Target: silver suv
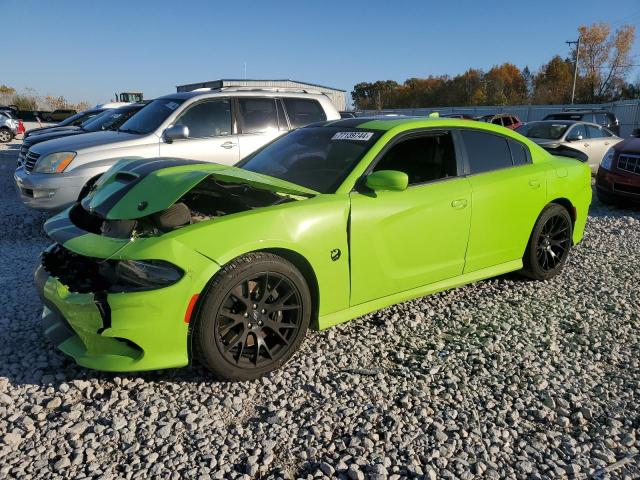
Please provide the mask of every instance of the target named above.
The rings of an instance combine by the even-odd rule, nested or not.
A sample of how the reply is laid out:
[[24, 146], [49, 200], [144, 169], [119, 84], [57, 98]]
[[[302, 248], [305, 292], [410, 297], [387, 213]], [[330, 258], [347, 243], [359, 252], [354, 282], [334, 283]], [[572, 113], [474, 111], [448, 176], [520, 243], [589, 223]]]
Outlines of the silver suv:
[[41, 210], [58, 211], [74, 203], [85, 186], [89, 186], [103, 173], [121, 158], [140, 158], [171, 157], [201, 160], [232, 165], [265, 144], [289, 130], [315, 122], [340, 118], [339, 113], [325, 94], [303, 90], [229, 87], [215, 90], [205, 89], [167, 95], [155, 99], [124, 123], [117, 131], [89, 133], [46, 141], [31, 147], [15, 172], [14, 178], [24, 205]]

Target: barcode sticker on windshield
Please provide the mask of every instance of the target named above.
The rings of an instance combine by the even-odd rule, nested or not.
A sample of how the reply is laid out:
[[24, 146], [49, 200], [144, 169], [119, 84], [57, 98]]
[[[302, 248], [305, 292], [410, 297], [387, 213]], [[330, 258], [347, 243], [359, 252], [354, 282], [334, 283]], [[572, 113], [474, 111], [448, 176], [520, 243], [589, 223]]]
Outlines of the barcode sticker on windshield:
[[170, 102], [166, 104], [165, 103], [165, 107], [171, 110], [175, 110], [179, 105], [178, 103], [174, 102]]
[[373, 136], [373, 132], [336, 132], [332, 138], [332, 140], [348, 140], [363, 141], [367, 141]]

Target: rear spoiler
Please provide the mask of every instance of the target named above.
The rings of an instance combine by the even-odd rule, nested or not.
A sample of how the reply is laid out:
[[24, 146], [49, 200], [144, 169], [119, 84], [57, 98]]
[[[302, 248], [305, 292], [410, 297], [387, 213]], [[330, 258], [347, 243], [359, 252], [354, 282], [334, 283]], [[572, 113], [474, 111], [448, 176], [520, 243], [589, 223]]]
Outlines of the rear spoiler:
[[580, 151], [564, 145], [557, 147], [545, 147], [541, 145], [545, 150], [555, 156], [570, 157], [585, 163], [588, 161], [588, 157], [585, 153]]

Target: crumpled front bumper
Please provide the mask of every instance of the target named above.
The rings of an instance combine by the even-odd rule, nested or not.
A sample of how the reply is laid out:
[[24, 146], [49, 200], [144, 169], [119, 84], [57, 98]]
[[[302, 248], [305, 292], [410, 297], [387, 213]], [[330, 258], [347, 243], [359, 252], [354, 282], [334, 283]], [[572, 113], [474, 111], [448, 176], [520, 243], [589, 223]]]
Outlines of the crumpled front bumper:
[[185, 314], [194, 286], [188, 277], [169, 287], [151, 291], [107, 294], [75, 293], [39, 266], [34, 275], [35, 284], [44, 304], [42, 319], [45, 336], [64, 353], [72, 358], [80, 365], [97, 370], [117, 372], [151, 370], [180, 367], [189, 364], [188, 334], [189, 324], [185, 322]]

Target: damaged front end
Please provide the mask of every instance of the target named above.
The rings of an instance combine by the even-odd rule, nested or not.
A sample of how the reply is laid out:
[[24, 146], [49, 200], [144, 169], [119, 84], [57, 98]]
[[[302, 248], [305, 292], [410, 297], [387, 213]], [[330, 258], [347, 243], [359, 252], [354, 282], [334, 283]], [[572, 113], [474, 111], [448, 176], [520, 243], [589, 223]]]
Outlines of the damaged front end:
[[45, 230], [55, 243], [42, 253], [42, 262], [35, 274], [36, 284], [45, 305], [43, 316], [46, 335], [64, 352], [72, 357], [81, 365], [100, 370], [115, 371], [131, 371], [178, 367], [188, 364], [189, 304], [219, 269], [219, 265], [167, 233], [196, 224], [258, 208], [269, 207], [310, 197], [316, 193], [288, 183], [231, 167], [179, 160], [157, 159], [125, 161], [111, 169], [80, 202], [45, 223]]

